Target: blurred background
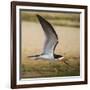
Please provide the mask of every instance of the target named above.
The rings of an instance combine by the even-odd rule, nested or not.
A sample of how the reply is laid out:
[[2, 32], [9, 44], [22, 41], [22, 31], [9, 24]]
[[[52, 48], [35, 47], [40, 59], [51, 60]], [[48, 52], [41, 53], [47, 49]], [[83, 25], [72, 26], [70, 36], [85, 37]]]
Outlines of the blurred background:
[[[55, 77], [72, 76], [79, 76], [80, 74], [80, 15], [79, 13], [67, 12], [69, 13], [63, 12], [49, 12], [37, 11], [33, 11], [21, 10], [20, 13], [21, 32], [21, 74], [20, 72], [21, 78], [28, 78], [45, 77]], [[46, 61], [42, 60], [33, 60], [27, 57], [30, 56], [40, 54], [42, 53], [45, 40], [45, 36], [42, 28], [40, 24], [36, 15], [38, 15], [37, 14], [41, 16], [45, 19], [52, 25], [56, 32], [58, 36], [59, 40], [58, 40], [59, 42], [55, 50], [55, 54], [61, 55], [64, 56], [64, 59], [60, 61], [59, 60], [55, 61], [51, 61], [47, 60]]]
[[79, 13], [75, 14], [77, 13], [70, 13], [66, 12], [68, 13], [64, 12], [61, 13], [59, 12], [60, 13], [56, 12], [58, 13], [52, 12], [53, 13], [47, 12], [49, 13], [44, 12], [40, 12], [30, 11], [21, 11], [21, 20], [26, 21], [37, 22], [37, 18], [36, 15], [39, 14], [43, 17], [44, 17], [50, 21], [51, 23], [52, 21], [52, 24], [63, 26], [77, 27], [80, 27], [80, 15]]

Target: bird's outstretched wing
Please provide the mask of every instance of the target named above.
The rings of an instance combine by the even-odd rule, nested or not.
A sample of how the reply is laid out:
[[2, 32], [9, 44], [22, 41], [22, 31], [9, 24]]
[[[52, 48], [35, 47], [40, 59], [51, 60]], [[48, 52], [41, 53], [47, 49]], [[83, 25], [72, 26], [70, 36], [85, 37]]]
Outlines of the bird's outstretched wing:
[[54, 51], [56, 46], [58, 42], [58, 37], [54, 29], [51, 24], [42, 17], [39, 15], [37, 15], [38, 18], [42, 27], [46, 37], [46, 40], [44, 46], [43, 54], [54, 54]]

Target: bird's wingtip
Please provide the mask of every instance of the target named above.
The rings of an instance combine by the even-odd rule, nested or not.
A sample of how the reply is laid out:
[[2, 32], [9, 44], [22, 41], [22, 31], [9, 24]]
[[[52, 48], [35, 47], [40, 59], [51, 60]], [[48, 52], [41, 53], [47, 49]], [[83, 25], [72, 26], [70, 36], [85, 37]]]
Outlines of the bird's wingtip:
[[37, 14], [38, 15], [36, 15], [39, 19], [41, 16]]
[[43, 17], [42, 17], [38, 14], [36, 15], [40, 21], [41, 20], [43, 19], [44, 21]]

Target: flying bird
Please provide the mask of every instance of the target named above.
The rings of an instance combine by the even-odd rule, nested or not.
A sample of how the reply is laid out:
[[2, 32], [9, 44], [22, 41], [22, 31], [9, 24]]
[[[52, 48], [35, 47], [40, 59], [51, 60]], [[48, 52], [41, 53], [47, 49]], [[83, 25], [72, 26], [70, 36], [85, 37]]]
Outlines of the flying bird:
[[42, 17], [39, 15], [37, 15], [37, 17], [43, 29], [44, 33], [46, 37], [46, 39], [44, 45], [43, 51], [42, 54], [39, 55], [29, 56], [30, 57], [37, 60], [37, 59], [41, 59], [52, 60], [60, 60], [64, 58], [63, 56], [54, 54], [55, 49], [58, 43], [58, 37], [54, 29], [50, 23]]

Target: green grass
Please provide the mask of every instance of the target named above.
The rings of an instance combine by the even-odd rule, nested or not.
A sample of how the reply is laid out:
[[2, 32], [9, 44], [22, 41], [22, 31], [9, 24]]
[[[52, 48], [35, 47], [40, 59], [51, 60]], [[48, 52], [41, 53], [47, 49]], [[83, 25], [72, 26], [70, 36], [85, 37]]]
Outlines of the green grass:
[[80, 27], [80, 14], [66, 13], [47, 13], [33, 12], [35, 13], [31, 12], [33, 13], [27, 12], [22, 11], [21, 14], [21, 20], [24, 21], [38, 22], [38, 20], [36, 16], [38, 13], [40, 15], [50, 22], [51, 22], [51, 24], [63, 26], [76, 27]]
[[43, 77], [54, 77], [58, 76], [56, 77], [69, 76], [79, 76], [80, 75], [80, 71], [79, 58], [77, 57], [75, 58], [73, 58], [65, 59], [61, 61], [53, 61], [45, 60], [47, 61], [41, 60], [31, 60], [30, 58], [26, 58], [22, 61], [21, 68], [21, 78], [28, 78]]

